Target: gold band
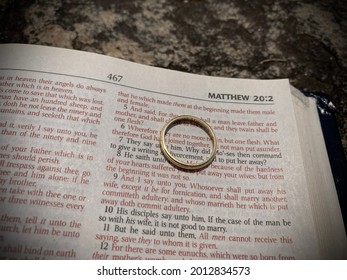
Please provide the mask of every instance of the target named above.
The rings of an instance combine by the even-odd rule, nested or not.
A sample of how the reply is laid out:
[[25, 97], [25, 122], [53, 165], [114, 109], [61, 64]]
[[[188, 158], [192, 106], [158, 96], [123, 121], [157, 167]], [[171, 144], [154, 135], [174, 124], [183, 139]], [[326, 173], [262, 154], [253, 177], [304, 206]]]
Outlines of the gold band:
[[[199, 170], [208, 166], [214, 159], [217, 152], [217, 139], [215, 134], [211, 127], [204, 121], [196, 117], [187, 115], [183, 115], [172, 119], [167, 123], [163, 127], [160, 134], [160, 143], [161, 149], [163, 153], [167, 160], [175, 166], [182, 169], [189, 170]], [[201, 127], [209, 136], [212, 142], [213, 146], [212, 151], [209, 156], [205, 161], [192, 164], [185, 163], [175, 158], [168, 150], [165, 141], [165, 136], [169, 129], [175, 124], [180, 122], [188, 122], [193, 123]]]

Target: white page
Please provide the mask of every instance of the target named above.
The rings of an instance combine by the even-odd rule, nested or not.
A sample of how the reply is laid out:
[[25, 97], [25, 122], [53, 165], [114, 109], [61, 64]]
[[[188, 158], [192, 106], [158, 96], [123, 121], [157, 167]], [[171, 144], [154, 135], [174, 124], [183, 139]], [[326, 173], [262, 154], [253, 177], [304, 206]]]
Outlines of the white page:
[[[0, 49], [1, 117], [1, 136], [3, 169], [1, 188], [1, 225], [2, 255], [12, 258], [140, 259], [314, 259], [320, 257], [307, 188], [288, 80], [267, 81], [217, 78], [188, 74], [145, 66], [99, 55], [60, 49], [34, 46], [4, 45]], [[192, 173], [177, 170], [168, 163], [160, 152], [159, 133], [164, 124], [174, 116], [183, 114], [198, 116], [208, 122], [217, 135], [219, 147], [215, 161], [204, 170]], [[176, 126], [169, 138], [179, 157], [190, 153], [190, 158], [208, 151], [209, 141], [192, 141], [193, 135], [200, 133], [196, 128]], [[47, 206], [34, 205], [34, 200]]]

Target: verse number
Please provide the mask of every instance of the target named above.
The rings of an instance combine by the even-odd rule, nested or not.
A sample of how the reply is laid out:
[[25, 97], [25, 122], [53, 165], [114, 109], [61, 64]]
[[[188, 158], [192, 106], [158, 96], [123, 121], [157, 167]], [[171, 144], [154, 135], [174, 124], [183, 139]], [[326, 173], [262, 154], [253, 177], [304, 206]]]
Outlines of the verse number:
[[105, 209], [105, 213], [113, 213], [114, 207], [112, 206], [107, 206], [106, 204]]
[[122, 75], [114, 74], [111, 73], [111, 75], [110, 73], [107, 77], [110, 81], [119, 82], [123, 79], [123, 76]]
[[109, 246], [108, 242], [103, 241], [102, 243], [101, 241], [100, 248], [102, 250], [108, 250], [108, 246]]

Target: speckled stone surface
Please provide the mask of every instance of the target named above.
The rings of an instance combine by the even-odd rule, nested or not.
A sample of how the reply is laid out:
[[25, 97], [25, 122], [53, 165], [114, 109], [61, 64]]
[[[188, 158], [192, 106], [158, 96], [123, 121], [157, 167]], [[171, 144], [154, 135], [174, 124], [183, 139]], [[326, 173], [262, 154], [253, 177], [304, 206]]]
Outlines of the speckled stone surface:
[[347, 149], [347, 7], [342, 0], [305, 0], [301, 1], [285, 0], [264, 0], [260, 1], [246, 0], [227, 1], [207, 0], [154, 0], [136, 1], [122, 0], [114, 1], [102, 0], [68, 1], [0, 0], [0, 43], [15, 42], [55, 46], [100, 53], [141, 63], [193, 73], [230, 77], [270, 79], [275, 78], [289, 78], [292, 84], [302, 91], [321, 92], [329, 96], [337, 108], [337, 119], [345, 154]]

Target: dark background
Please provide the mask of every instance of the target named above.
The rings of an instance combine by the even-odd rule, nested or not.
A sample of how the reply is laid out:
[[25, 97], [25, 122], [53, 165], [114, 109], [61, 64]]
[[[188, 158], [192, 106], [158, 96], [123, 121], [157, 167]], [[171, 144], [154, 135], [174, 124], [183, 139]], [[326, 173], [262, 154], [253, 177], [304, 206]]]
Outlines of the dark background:
[[0, 0], [0, 43], [27, 43], [54, 46], [94, 52], [150, 65], [194, 73], [228, 77], [268, 79], [277, 78], [289, 78], [291, 83], [301, 91], [319, 92], [328, 95], [336, 107], [338, 126], [345, 153], [347, 149], [347, 6], [343, 0], [306, 0], [302, 1], [282, 0], [243, 1], [191, 0], [160, 0], [134, 1], [124, 0], [46, 1], [22, 0], [16, 1]]

